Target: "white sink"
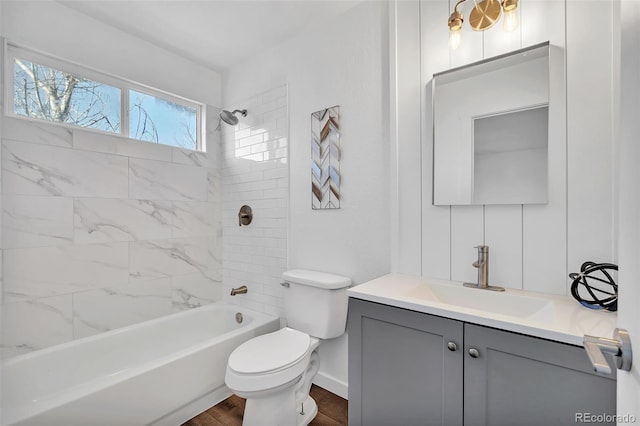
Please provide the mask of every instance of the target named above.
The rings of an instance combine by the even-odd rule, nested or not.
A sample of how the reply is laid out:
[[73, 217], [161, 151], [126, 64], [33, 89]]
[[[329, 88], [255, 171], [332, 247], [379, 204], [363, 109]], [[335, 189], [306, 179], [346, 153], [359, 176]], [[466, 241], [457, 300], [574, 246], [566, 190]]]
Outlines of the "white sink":
[[463, 287], [462, 282], [426, 277], [418, 277], [401, 274], [390, 274], [350, 288], [347, 292], [349, 296], [354, 298], [452, 319], [557, 341], [579, 346], [583, 344], [584, 335], [610, 336], [616, 326], [616, 313], [597, 311], [585, 308], [569, 296], [544, 294], [506, 288], [505, 292], [498, 293], [493, 291]]
[[515, 290], [508, 289], [504, 292], [497, 292], [460, 286], [431, 284], [416, 286], [404, 293], [409, 297], [466, 308], [484, 311], [516, 318], [525, 318], [548, 322], [553, 321], [553, 312], [552, 303], [548, 300], [525, 295], [512, 294]]

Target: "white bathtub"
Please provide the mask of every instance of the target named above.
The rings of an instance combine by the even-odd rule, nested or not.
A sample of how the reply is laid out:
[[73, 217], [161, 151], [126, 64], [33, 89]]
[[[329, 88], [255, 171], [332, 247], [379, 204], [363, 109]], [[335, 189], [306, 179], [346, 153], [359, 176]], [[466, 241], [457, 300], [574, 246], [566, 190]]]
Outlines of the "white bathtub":
[[[277, 318], [233, 305], [218, 303], [190, 310], [37, 351], [7, 360], [2, 365], [2, 377], [0, 425], [93, 426], [103, 425], [116, 426], [125, 425], [138, 426], [150, 424], [176, 426], [231, 394], [224, 384], [224, 376], [228, 357], [236, 346], [254, 336], [277, 330], [280, 326]], [[235, 318], [237, 312], [242, 312], [243, 320], [239, 325]]]

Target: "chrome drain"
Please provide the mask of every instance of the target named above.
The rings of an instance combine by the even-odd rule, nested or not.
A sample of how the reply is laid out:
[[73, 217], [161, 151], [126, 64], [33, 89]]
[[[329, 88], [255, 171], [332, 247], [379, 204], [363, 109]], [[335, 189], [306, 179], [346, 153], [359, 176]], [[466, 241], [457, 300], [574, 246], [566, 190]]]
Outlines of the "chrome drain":
[[242, 323], [243, 321], [243, 317], [242, 313], [238, 312], [235, 315], [235, 319], [238, 324]]

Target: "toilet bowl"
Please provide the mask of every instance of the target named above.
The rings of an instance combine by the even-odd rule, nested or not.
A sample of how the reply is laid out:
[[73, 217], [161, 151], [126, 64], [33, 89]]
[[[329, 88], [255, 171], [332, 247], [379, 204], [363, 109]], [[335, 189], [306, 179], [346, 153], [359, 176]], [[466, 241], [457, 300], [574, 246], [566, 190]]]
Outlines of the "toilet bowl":
[[334, 338], [344, 334], [346, 324], [347, 302], [346, 288], [352, 283], [349, 278], [313, 271], [294, 270], [283, 273], [284, 283], [285, 318], [290, 326], [271, 333], [255, 337], [237, 347], [229, 357], [225, 378], [226, 385], [237, 395], [246, 399], [243, 426], [305, 426], [317, 415], [317, 405], [308, 393], [319, 366], [319, 357], [317, 351], [322, 339]]

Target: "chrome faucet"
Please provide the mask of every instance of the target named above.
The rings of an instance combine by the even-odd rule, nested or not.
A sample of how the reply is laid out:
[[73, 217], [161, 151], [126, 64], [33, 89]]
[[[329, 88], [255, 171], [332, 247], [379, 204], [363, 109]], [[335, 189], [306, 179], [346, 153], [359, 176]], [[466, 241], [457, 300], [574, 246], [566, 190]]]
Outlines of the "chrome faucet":
[[475, 246], [478, 250], [478, 260], [471, 265], [478, 269], [477, 287], [485, 289], [489, 286], [488, 282], [489, 270], [489, 265], [488, 261], [489, 257], [489, 247], [482, 245], [480, 246]]
[[478, 274], [477, 283], [464, 283], [465, 288], [466, 287], [497, 291], [501, 292], [506, 290], [502, 287], [489, 285], [489, 247], [485, 245], [475, 246], [478, 250], [478, 260], [471, 265], [478, 269]]
[[248, 289], [246, 285], [243, 285], [243, 286], [236, 288], [232, 288], [231, 291], [230, 295], [233, 296], [237, 295], [238, 294], [246, 294], [248, 291]]

